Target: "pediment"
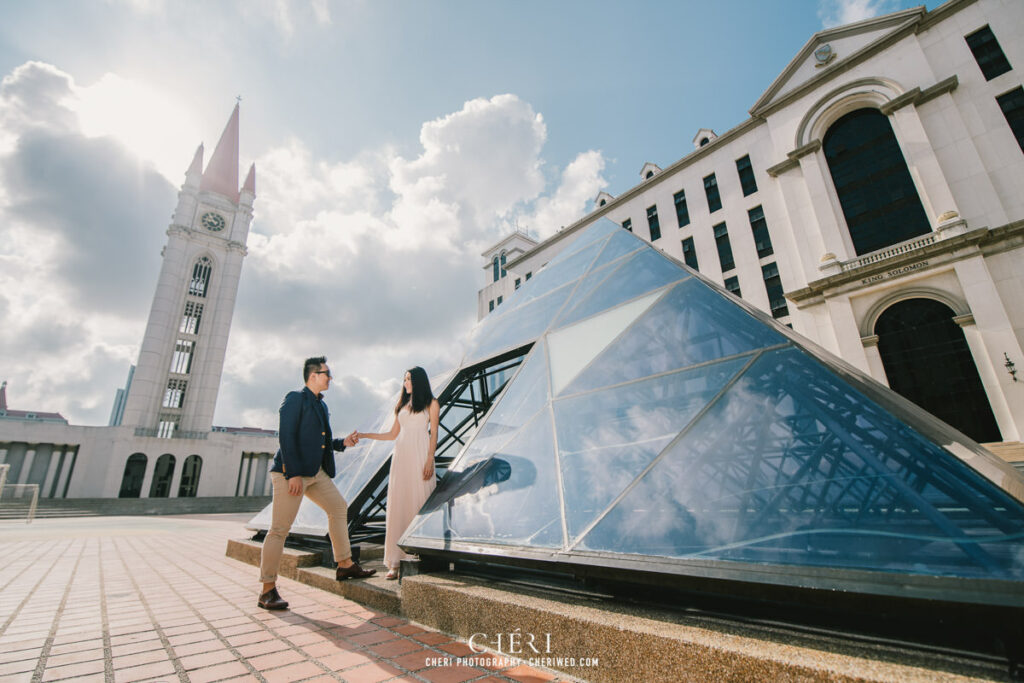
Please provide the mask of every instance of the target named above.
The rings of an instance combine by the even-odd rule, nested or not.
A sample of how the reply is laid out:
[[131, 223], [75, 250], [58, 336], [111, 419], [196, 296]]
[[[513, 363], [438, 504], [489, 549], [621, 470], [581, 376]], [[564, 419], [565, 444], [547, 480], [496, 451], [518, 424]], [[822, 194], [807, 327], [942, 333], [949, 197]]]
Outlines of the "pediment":
[[924, 8], [914, 8], [818, 32], [810, 39], [758, 100], [750, 110], [752, 116], [770, 107], [794, 91], [834, 70], [841, 65], [853, 59], [864, 57], [876, 49], [889, 37], [907, 27], [920, 21], [925, 13]]

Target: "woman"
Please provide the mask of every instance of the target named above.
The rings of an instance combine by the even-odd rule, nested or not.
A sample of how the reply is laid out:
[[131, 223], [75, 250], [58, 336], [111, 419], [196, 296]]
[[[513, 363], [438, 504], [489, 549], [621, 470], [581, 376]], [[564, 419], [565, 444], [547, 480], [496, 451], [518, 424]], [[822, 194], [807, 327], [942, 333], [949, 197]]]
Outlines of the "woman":
[[386, 511], [386, 529], [384, 562], [388, 569], [385, 579], [397, 579], [400, 560], [410, 557], [398, 547], [398, 541], [435, 487], [434, 465], [439, 419], [439, 403], [433, 396], [426, 372], [418, 365], [405, 373], [402, 392], [395, 409], [396, 416], [391, 430], [386, 433], [356, 433], [359, 439], [396, 440], [390, 470]]

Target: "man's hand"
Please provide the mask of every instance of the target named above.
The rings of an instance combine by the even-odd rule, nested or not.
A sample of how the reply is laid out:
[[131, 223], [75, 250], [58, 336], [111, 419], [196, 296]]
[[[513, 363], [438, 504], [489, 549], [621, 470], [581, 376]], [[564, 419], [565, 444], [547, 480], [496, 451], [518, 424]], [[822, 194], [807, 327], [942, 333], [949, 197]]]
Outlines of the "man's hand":
[[296, 476], [288, 479], [288, 488], [289, 494], [296, 496], [301, 496], [303, 493], [303, 483], [301, 477]]
[[359, 440], [356, 429], [346, 437], [343, 442], [346, 448], [351, 447], [358, 444]]

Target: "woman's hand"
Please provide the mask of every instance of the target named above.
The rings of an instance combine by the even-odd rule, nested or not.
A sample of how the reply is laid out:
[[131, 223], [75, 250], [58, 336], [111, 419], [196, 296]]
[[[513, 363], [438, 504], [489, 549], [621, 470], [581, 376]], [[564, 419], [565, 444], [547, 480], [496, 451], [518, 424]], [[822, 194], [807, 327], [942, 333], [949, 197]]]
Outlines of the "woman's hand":
[[428, 482], [434, 475], [434, 465], [432, 461], [428, 461], [424, 468], [423, 473], [423, 479]]

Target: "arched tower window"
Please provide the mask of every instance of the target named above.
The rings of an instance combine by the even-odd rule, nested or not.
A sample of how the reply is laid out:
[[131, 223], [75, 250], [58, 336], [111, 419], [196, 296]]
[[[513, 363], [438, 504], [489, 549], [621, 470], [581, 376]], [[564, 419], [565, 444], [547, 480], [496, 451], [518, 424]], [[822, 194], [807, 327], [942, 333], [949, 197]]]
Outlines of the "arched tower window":
[[500, 270], [499, 257], [495, 255], [492, 260], [492, 271], [493, 281], [496, 282], [500, 279]]
[[202, 468], [202, 457], [194, 454], [187, 457], [184, 461], [181, 480], [178, 493], [178, 497], [196, 497], [198, 486]]
[[155, 467], [149, 495], [152, 498], [169, 496], [176, 460], [174, 456], [170, 454], [163, 454], [157, 459]]
[[823, 148], [857, 256], [872, 252], [932, 231], [931, 227], [887, 117], [877, 110], [868, 108], [856, 110], [838, 119], [823, 137]]
[[195, 263], [193, 269], [192, 277], [189, 284], [188, 294], [194, 296], [205, 298], [208, 290], [212, 268], [211, 260], [207, 257], [201, 257]]
[[120, 498], [139, 498], [148, 460], [146, 455], [142, 453], [134, 453], [127, 459], [124, 470], [121, 487], [118, 496]]
[[503, 251], [500, 256], [500, 267], [501, 265], [500, 273], [500, 277], [504, 278], [506, 276], [506, 272], [505, 268], [506, 262], [507, 257], [506, 252]]
[[888, 308], [879, 316], [874, 329], [879, 338], [878, 348], [891, 388], [916, 404], [979, 442], [1001, 441], [999, 430], [962, 329], [953, 321], [954, 311], [939, 301], [923, 298], [912, 298], [897, 303]]

